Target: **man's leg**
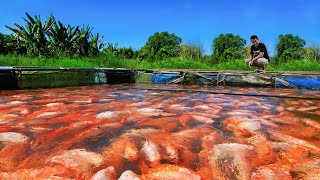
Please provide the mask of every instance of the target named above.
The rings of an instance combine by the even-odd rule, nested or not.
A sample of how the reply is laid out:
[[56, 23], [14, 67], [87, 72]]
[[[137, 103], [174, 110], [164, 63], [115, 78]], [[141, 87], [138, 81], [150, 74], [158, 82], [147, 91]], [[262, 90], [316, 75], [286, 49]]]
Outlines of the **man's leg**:
[[268, 64], [268, 60], [265, 58], [260, 58], [256, 61], [258, 61], [259, 69], [264, 70], [265, 70], [265, 66]]
[[[253, 66], [259, 67], [257, 60], [256, 60], [250, 65]], [[249, 65], [250, 59], [246, 59], [248, 60], [245, 60], [245, 62], [248, 66]], [[259, 72], [259, 69], [258, 68], [254, 70], [255, 73]]]
[[264, 62], [260, 61], [258, 62], [259, 68], [259, 70], [265, 70], [265, 66]]
[[264, 73], [265, 73], [265, 67], [268, 63], [268, 60], [265, 58], [259, 58], [258, 60], [259, 70]]

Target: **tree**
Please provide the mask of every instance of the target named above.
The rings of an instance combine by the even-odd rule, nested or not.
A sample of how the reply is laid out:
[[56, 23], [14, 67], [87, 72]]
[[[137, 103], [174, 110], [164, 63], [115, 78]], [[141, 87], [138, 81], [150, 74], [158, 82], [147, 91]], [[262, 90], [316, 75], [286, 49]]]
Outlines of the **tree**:
[[0, 54], [8, 54], [12, 52], [12, 50], [10, 46], [10, 43], [13, 39], [13, 37], [9, 35], [7, 35], [0, 33]]
[[279, 62], [287, 62], [291, 60], [295, 60], [303, 58], [304, 52], [304, 47], [306, 43], [306, 41], [298, 36], [294, 36], [291, 34], [288, 34], [284, 35], [279, 35], [278, 40], [278, 42], [276, 46], [277, 55], [276, 56], [276, 61]]
[[305, 48], [304, 53], [305, 58], [308, 59], [318, 61], [320, 62], [320, 48], [318, 47], [314, 44], [312, 44], [312, 45]]
[[183, 57], [192, 59], [196, 60], [200, 60], [202, 58], [204, 50], [203, 51], [203, 47], [202, 44], [195, 42], [190, 42], [186, 44], [184, 44], [182, 45], [180, 51], [180, 55]]
[[187, 44], [183, 44], [181, 47], [180, 51], [180, 55], [185, 58], [191, 58], [192, 57], [191, 53], [191, 49]]
[[149, 37], [148, 41], [145, 45], [139, 52], [139, 57], [145, 59], [152, 60], [150, 61], [158, 60], [162, 60], [168, 58], [176, 57], [179, 56], [180, 48], [180, 46], [182, 39], [174, 34], [169, 34], [168, 32], [164, 32], [158, 33], [158, 32], [151, 36]]
[[244, 58], [244, 56], [246, 40], [237, 35], [236, 36], [231, 33], [227, 33], [229, 34], [220, 34], [219, 37], [215, 38], [213, 41], [213, 58], [214, 58], [216, 62], [224, 62], [236, 59], [240, 59]]
[[127, 48], [128, 47], [121, 47], [123, 48], [119, 48], [118, 54], [117, 56], [121, 58], [130, 59], [132, 59], [136, 57], [136, 53], [131, 47]]
[[250, 56], [251, 50], [251, 45], [249, 45], [245, 47], [244, 55], [246, 56]]
[[118, 44], [117, 43], [113, 45], [112, 43], [108, 43], [106, 49], [105, 47], [104, 52], [113, 56], [114, 57], [128, 59], [132, 59], [137, 57], [137, 51], [136, 51], [130, 47], [129, 48], [125, 47], [118, 48]]

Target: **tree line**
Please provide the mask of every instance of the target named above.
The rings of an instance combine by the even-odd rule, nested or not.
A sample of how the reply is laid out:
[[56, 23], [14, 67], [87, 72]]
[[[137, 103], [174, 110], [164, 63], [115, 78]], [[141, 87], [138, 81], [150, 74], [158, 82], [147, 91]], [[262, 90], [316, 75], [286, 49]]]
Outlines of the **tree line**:
[[[91, 26], [78, 26], [64, 25], [61, 21], [57, 21], [52, 14], [43, 23], [39, 16], [31, 16], [26, 12], [25, 25], [14, 24], [14, 27], [6, 26], [13, 34], [7, 35], [0, 33], [0, 54], [9, 54], [35, 56], [57, 57], [64, 56], [95, 56], [101, 54], [112, 54], [115, 58], [134, 59], [138, 59], [152, 61], [156, 61], [171, 58], [180, 57], [197, 60], [206, 60], [214, 63], [225, 62], [236, 59], [242, 59], [249, 56], [251, 43], [247, 44], [246, 40], [238, 35], [232, 33], [222, 34], [212, 40], [212, 55], [204, 55], [204, 51], [201, 43], [194, 42], [182, 43], [182, 39], [173, 33], [165, 32], [157, 32], [153, 35], [149, 37], [145, 45], [140, 50], [135, 50], [130, 47], [120, 47], [116, 44], [109, 43], [105, 43], [99, 33], [93, 33]], [[286, 62], [305, 58], [314, 60], [320, 62], [320, 51], [319, 47], [306, 47], [306, 41], [298, 36], [290, 34], [279, 35], [276, 47], [276, 54], [274, 58], [275, 62]]]

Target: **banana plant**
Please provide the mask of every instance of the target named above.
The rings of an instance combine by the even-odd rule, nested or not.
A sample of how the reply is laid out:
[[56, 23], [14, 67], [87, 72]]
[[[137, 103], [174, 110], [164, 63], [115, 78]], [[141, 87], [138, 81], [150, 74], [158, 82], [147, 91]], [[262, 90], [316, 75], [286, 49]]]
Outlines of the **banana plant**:
[[96, 35], [91, 34], [91, 37], [89, 41], [90, 47], [90, 53], [91, 55], [95, 55], [99, 53], [102, 48], [104, 47], [105, 43], [103, 41], [104, 36], [99, 37], [99, 33], [94, 34]]
[[115, 56], [117, 56], [119, 53], [118, 43], [113, 44], [111, 43], [107, 43], [107, 47], [103, 50], [106, 52], [111, 54]]
[[103, 41], [103, 37], [100, 37], [98, 33], [94, 35], [91, 33], [92, 29], [88, 26], [84, 26], [81, 28], [77, 27], [73, 27], [69, 25], [64, 26], [62, 22], [58, 21], [51, 15], [46, 19], [44, 23], [41, 22], [40, 16], [35, 16], [33, 17], [26, 13], [27, 18], [23, 18], [26, 24], [25, 26], [14, 23], [15, 27], [5, 26], [13, 32], [15, 37], [17, 37], [17, 42], [18, 42], [27, 49], [27, 54], [36, 56], [37, 55], [44, 55], [48, 56], [55, 55], [59, 55], [62, 53], [68, 55], [76, 54], [85, 56], [98, 54], [105, 44]]
[[48, 33], [47, 32], [50, 42], [50, 46], [52, 50], [53, 48], [54, 54], [58, 54], [62, 53], [73, 54], [77, 52], [74, 48], [73, 43], [74, 45], [79, 37], [80, 37], [79, 32], [79, 27], [73, 27], [69, 25], [64, 26], [62, 22], [58, 21], [53, 24], [53, 26]]
[[90, 45], [89, 42], [90, 28], [88, 25], [87, 27], [83, 27], [78, 30], [80, 31], [77, 31], [77, 38], [73, 40], [75, 40], [76, 41], [72, 44], [72, 48], [75, 49], [77, 54], [86, 56], [87, 55], [89, 54]]
[[91, 28], [88, 26], [83, 26], [78, 32], [79, 36], [80, 37], [76, 39], [76, 43], [75, 46], [77, 47], [79, 56], [80, 55], [84, 55], [86, 56], [90, 55], [94, 55], [98, 54], [105, 44], [103, 41], [103, 36], [101, 37], [100, 38], [98, 33], [94, 35], [92, 33], [92, 28]]
[[47, 47], [46, 46], [48, 45], [48, 41], [46, 37], [46, 33], [51, 29], [55, 21], [54, 17], [51, 15], [46, 19], [44, 24], [42, 24], [40, 17], [40, 16], [31, 17], [27, 12], [26, 14], [27, 18], [22, 18], [24, 19], [26, 23], [25, 27], [16, 23], [14, 24], [17, 28], [14, 28], [7, 26], [6, 27], [15, 33], [16, 36], [22, 41], [24, 45], [27, 49], [27, 53], [30, 55], [48, 55], [49, 52]]

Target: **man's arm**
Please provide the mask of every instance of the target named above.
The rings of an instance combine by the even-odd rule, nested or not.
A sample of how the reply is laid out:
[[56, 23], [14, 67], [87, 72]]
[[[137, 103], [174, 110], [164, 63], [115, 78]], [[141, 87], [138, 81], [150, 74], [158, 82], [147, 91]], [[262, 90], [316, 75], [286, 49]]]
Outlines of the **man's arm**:
[[261, 52], [257, 55], [259, 56], [257, 56], [250, 61], [254, 61], [260, 58], [263, 58], [264, 56], [264, 52]]
[[264, 56], [264, 52], [260, 52], [258, 55], [258, 57], [257, 55], [254, 59], [251, 53], [250, 55], [250, 59], [249, 66], [251, 66], [255, 60], [256, 60], [263, 57]]

